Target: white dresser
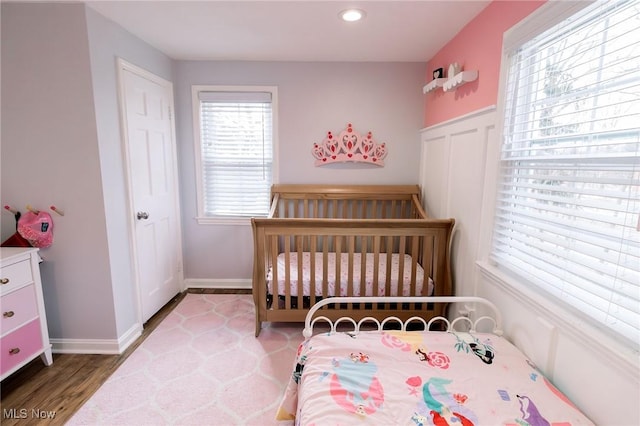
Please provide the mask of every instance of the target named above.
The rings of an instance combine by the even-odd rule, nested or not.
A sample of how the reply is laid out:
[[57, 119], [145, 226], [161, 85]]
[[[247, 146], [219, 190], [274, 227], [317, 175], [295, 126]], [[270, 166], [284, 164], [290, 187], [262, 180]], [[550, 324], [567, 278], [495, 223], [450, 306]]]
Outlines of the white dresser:
[[0, 310], [2, 314], [0, 318], [0, 381], [8, 376], [35, 358], [40, 355], [45, 365], [51, 365], [53, 361], [48, 332], [39, 266], [38, 248], [24, 248], [2, 247], [0, 251], [1, 256], [0, 279]]

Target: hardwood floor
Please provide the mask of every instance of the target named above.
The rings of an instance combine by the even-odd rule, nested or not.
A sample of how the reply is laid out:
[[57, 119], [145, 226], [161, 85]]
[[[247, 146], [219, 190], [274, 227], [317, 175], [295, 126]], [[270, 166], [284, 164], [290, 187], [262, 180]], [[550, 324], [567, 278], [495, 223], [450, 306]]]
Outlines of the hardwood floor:
[[[104, 382], [126, 359], [184, 297], [187, 291], [176, 296], [145, 324], [141, 337], [121, 355], [53, 354], [54, 362], [47, 368], [39, 357], [14, 374], [0, 383], [1, 398], [0, 405], [1, 413], [0, 422], [3, 426], [18, 425], [63, 425], [98, 389]], [[251, 290], [211, 290], [189, 289], [189, 293], [251, 293]]]

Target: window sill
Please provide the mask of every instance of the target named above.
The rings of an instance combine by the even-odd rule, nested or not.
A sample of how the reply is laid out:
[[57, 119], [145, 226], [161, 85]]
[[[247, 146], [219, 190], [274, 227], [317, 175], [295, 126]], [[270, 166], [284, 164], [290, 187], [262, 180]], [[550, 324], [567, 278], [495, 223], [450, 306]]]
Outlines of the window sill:
[[199, 225], [212, 225], [235, 226], [251, 226], [251, 218], [238, 217], [234, 218], [203, 217], [199, 216], [194, 218]]
[[542, 317], [558, 325], [562, 333], [568, 335], [577, 342], [584, 345], [593, 353], [597, 352], [607, 359], [616, 359], [620, 362], [610, 363], [621, 369], [624, 374], [633, 376], [636, 380], [640, 380], [640, 370], [638, 366], [638, 350], [631, 347], [612, 337], [604, 330], [591, 324], [591, 320], [587, 321], [578, 312], [574, 313], [571, 309], [557, 303], [550, 298], [530, 288], [522, 283], [515, 277], [486, 261], [477, 261], [476, 265], [487, 282], [499, 288], [502, 292], [511, 296]]

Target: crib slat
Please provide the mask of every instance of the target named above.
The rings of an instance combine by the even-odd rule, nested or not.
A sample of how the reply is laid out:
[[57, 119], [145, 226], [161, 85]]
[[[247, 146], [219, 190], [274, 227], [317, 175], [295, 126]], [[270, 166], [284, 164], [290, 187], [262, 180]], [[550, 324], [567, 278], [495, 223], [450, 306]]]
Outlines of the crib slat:
[[272, 273], [272, 301], [271, 301], [273, 309], [278, 309], [279, 302], [278, 298], [279, 292], [279, 278], [277, 261], [278, 251], [278, 244], [277, 237], [271, 235], [269, 238], [271, 244], [267, 244], [271, 247], [269, 248], [270, 253]]
[[317, 236], [313, 235], [310, 238], [310, 271], [310, 307], [317, 302], [316, 279], [316, 260], [317, 240]]
[[341, 291], [341, 275], [342, 243], [342, 238], [339, 236], [334, 236], [335, 242], [335, 294], [339, 295]]
[[329, 236], [323, 236], [323, 262], [322, 260], [323, 274], [322, 293], [325, 298], [328, 294], [328, 263], [329, 241]]
[[290, 263], [290, 243], [291, 245], [290, 238], [292, 238], [288, 235], [284, 237], [284, 253], [285, 275], [284, 279], [285, 279], [284, 309], [291, 309], [290, 290]]
[[[424, 253], [422, 265], [426, 275], [431, 276], [435, 283], [438, 283], [435, 273], [433, 265], [432, 258], [435, 254], [435, 237], [424, 237], [423, 244]], [[432, 256], [428, 256], [427, 253], [432, 253]]]
[[[413, 236], [411, 239], [411, 267], [410, 290], [410, 295], [416, 295], [417, 287], [417, 264], [419, 248], [419, 237]], [[428, 277], [423, 275], [423, 283], [422, 292], [425, 293], [428, 291]], [[419, 308], [419, 304], [415, 304], [414, 308], [417, 309]]]
[[302, 309], [303, 305], [304, 288], [303, 265], [303, 254], [304, 236], [297, 235], [295, 238], [295, 243], [297, 251], [297, 272], [298, 270], [297, 279], [297, 295], [296, 299], [298, 308]]
[[[373, 288], [372, 290], [374, 295], [379, 295], [379, 268], [380, 246], [380, 241], [381, 237], [376, 234], [373, 238]], [[373, 308], [377, 311], [377, 306]]]
[[366, 267], [367, 259], [367, 248], [368, 236], [363, 236], [365, 237], [361, 237], [361, 260], [360, 271], [359, 296], [366, 295], [366, 275], [367, 265]]
[[398, 250], [398, 296], [401, 296], [400, 290], [404, 281], [404, 256], [406, 252], [407, 248], [407, 238], [403, 235], [399, 237]]
[[353, 290], [354, 282], [354, 258], [355, 240], [355, 236], [347, 236], [348, 260], [348, 265], [347, 288], [347, 296], [354, 296]]
[[[386, 273], [385, 292], [385, 296], [394, 296], [400, 294], [393, 294], [391, 289], [392, 275], [392, 266], [393, 254], [392, 250], [393, 244], [391, 241], [387, 246], [386, 257], [387, 257], [386, 262]], [[398, 289], [402, 284], [402, 279], [403, 278], [399, 277], [397, 282], [398, 284]], [[389, 237], [389, 239], [393, 239], [393, 237]], [[400, 245], [400, 249], [402, 249], [402, 245]]]

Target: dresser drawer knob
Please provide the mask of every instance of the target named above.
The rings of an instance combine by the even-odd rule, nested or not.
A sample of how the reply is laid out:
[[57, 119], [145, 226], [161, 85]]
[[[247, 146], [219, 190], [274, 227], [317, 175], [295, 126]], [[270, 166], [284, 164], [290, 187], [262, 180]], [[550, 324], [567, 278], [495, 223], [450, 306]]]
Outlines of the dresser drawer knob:
[[14, 316], [15, 315], [14, 311], [8, 311], [3, 313], [3, 317], [8, 318], [10, 318]]
[[13, 348], [9, 350], [9, 354], [11, 355], [15, 355], [19, 353], [20, 352], [20, 348]]
[[9, 283], [9, 278], [4, 278], [0, 279], [0, 284], [4, 285]]

